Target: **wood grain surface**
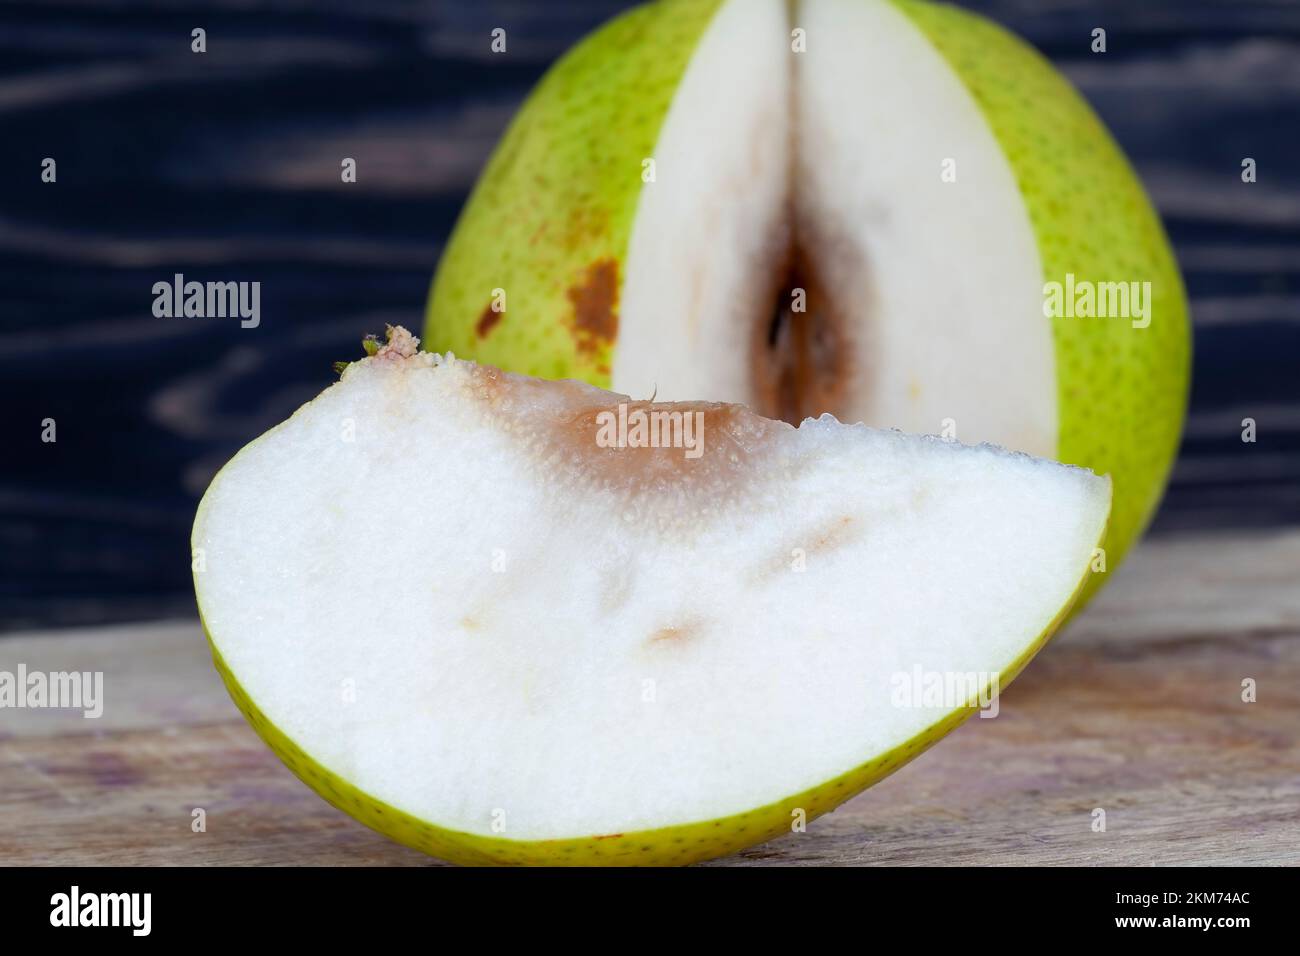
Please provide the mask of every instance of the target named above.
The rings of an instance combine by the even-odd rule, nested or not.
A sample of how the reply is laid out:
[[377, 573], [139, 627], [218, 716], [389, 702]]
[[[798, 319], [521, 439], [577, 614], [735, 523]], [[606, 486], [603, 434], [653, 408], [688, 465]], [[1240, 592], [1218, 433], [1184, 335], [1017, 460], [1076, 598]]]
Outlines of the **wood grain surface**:
[[[902, 770], [807, 829], [708, 865], [1300, 864], [1300, 532], [1240, 532], [1168, 536], [1142, 544], [1109, 588], [1039, 656], [1004, 695], [996, 719], [974, 719]], [[106, 711], [97, 721], [62, 711], [4, 711], [0, 731], [0, 864], [429, 864], [435, 861], [395, 844], [326, 804], [289, 772], [245, 725], [216, 677], [197, 623], [181, 622], [0, 638], [0, 668], [104, 670]], [[206, 810], [207, 832], [191, 832], [192, 810]], [[1244, 678], [1257, 681], [1257, 702], [1241, 701]], [[1096, 807], [1106, 810], [1106, 832], [1091, 829]]]

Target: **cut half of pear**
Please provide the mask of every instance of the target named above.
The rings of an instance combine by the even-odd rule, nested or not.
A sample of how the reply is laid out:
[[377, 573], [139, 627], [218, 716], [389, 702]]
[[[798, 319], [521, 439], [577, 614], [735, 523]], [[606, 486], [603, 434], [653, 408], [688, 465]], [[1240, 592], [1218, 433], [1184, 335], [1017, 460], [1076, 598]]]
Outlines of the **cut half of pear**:
[[403, 843], [464, 863], [683, 863], [718, 855], [792, 831], [899, 767], [967, 717], [1035, 654], [1071, 605], [1107, 523], [1111, 483], [1087, 471], [1000, 450], [816, 419], [794, 427], [728, 404], [642, 402], [575, 382], [547, 382], [417, 350], [400, 329], [376, 355], [347, 366], [340, 382], [240, 452], [216, 477], [200, 506], [193, 531], [198, 602], [219, 668], [234, 698], [256, 730], [300, 777], [336, 806]]

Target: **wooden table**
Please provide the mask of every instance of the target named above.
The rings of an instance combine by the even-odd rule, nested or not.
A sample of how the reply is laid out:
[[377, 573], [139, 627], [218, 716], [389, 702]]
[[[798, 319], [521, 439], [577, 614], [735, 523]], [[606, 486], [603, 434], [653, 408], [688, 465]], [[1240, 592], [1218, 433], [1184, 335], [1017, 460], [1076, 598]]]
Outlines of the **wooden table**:
[[[933, 750], [808, 829], [713, 864], [1298, 864], [1300, 853], [1300, 530], [1161, 538], [1143, 545], [1097, 602], [1051, 644], [1004, 695], [997, 719], [970, 721]], [[264, 747], [238, 715], [213, 671], [197, 624], [186, 622], [0, 638], [0, 670], [104, 670], [107, 708], [98, 721], [61, 711], [0, 710], [0, 862], [14, 864], [425, 864], [434, 862], [365, 828], [317, 798]], [[191, 832], [192, 810], [206, 810], [206, 833]], [[1258, 701], [1242, 702], [1243, 679], [1256, 680]], [[1105, 809], [1106, 832], [1093, 830], [1094, 808]]]

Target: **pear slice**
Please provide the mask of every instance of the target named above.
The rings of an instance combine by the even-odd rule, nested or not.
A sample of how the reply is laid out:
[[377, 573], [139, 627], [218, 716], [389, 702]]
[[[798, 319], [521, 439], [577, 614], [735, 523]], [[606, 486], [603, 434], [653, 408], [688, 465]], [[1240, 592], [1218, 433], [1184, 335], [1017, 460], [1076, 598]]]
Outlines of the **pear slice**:
[[404, 844], [461, 863], [687, 863], [789, 833], [792, 823], [824, 813], [920, 753], [972, 713], [976, 697], [1010, 680], [1053, 632], [1081, 586], [1109, 515], [1110, 479], [1017, 453], [813, 418], [795, 427], [728, 404], [644, 402], [574, 382], [547, 382], [417, 350], [412, 336], [398, 329], [375, 355], [347, 366], [339, 382], [239, 453], [214, 479], [195, 518], [196, 594], [218, 668], [248, 721], [293, 771], [334, 805]]

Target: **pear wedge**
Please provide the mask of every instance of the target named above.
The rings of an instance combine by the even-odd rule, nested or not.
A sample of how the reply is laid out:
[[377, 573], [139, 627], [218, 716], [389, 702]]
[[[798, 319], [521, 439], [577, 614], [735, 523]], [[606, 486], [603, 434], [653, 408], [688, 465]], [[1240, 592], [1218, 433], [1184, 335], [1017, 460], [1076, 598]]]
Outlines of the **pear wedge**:
[[398, 328], [375, 354], [345, 367], [340, 381], [242, 451], [217, 474], [199, 507], [193, 530], [196, 596], [218, 669], [248, 722], [295, 773], [333, 805], [397, 841], [466, 864], [679, 864], [709, 858], [773, 838], [832, 808], [909, 761], [994, 697], [1048, 639], [1085, 582], [1108, 516], [1111, 483], [1084, 470], [998, 449], [837, 423], [830, 415], [793, 427], [731, 404], [642, 402], [576, 382], [547, 382], [416, 349], [414, 338]]

